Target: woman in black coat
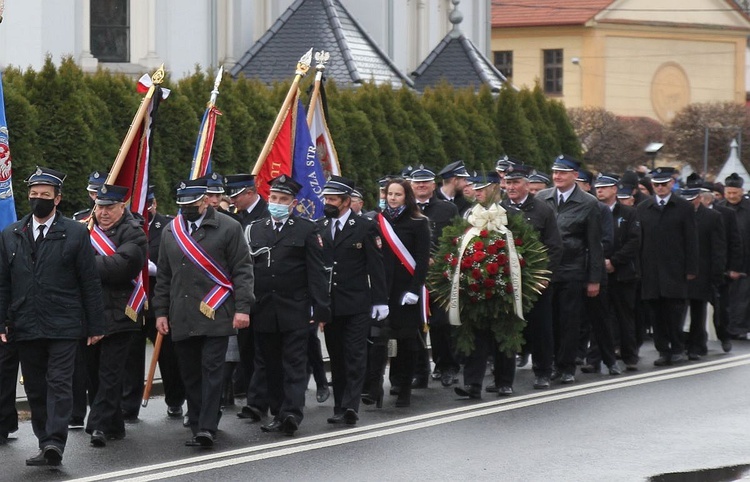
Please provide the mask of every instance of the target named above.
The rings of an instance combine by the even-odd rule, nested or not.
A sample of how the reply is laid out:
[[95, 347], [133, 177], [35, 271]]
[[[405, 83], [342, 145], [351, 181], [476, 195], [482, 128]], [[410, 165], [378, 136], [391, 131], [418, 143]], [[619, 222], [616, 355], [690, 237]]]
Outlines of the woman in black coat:
[[[379, 221], [384, 239], [383, 248], [383, 258], [386, 276], [386, 283], [389, 295], [389, 338], [398, 340], [397, 355], [391, 366], [391, 379], [398, 394], [397, 407], [410, 406], [411, 384], [415, 371], [418, 351], [421, 343], [422, 317], [420, 306], [422, 291], [428, 269], [430, 253], [430, 231], [428, 219], [423, 215], [417, 205], [413, 191], [408, 181], [398, 178], [389, 180], [385, 188], [387, 206], [380, 215]], [[415, 267], [407, 267], [389, 240], [389, 226], [414, 260]]]

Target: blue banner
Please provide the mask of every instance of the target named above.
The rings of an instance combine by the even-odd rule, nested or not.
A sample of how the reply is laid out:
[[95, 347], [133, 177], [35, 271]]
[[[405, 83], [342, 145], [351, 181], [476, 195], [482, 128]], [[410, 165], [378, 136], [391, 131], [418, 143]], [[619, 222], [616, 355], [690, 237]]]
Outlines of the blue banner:
[[307, 123], [305, 110], [299, 98], [297, 102], [296, 122], [294, 136], [294, 144], [292, 170], [292, 178], [303, 186], [297, 197], [298, 204], [296, 208], [298, 215], [313, 220], [322, 217], [324, 203], [322, 191], [326, 181], [322, 167], [316, 155], [316, 146], [312, 139]]
[[2, 74], [0, 71], [0, 229], [4, 229], [8, 225], [16, 221], [17, 219], [12, 187], [12, 177], [11, 158], [9, 146], [9, 138], [5, 112], [4, 96], [2, 86]]

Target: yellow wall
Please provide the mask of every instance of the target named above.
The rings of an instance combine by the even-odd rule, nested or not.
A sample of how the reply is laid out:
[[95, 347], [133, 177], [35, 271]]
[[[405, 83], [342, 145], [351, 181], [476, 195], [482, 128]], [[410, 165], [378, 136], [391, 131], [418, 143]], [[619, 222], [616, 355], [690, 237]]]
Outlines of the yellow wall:
[[[542, 78], [542, 49], [564, 49], [563, 94], [561, 98], [568, 107], [588, 106], [603, 107], [619, 115], [649, 117], [665, 122], [680, 108], [692, 102], [728, 101], [745, 102], [745, 63], [746, 37], [742, 31], [652, 27], [633, 25], [597, 24], [589, 27], [555, 27], [512, 29], [493, 29], [492, 51], [510, 50], [514, 52], [513, 83], [518, 86], [532, 86], [536, 80]], [[570, 61], [576, 56], [581, 60], [577, 66]]]

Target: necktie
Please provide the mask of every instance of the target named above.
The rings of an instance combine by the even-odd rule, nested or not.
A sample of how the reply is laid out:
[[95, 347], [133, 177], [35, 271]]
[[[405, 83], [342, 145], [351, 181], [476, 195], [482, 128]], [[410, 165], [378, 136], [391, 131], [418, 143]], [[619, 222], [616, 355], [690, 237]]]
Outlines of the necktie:
[[427, 206], [427, 203], [417, 203], [421, 211], [424, 211], [426, 206]]
[[335, 239], [340, 235], [341, 231], [341, 221], [339, 220], [338, 219], [335, 223], [335, 228], [334, 232], [333, 239]]
[[46, 227], [47, 226], [43, 224], [37, 227], [39, 232], [35, 240], [35, 243], [38, 247], [44, 238], [44, 232]]
[[659, 202], [660, 208], [662, 208], [663, 209], [665, 205], [665, 201], [666, 200], [662, 199]]
[[274, 230], [276, 233], [280, 233], [280, 231], [283, 225], [283, 222], [279, 221], [276, 221], [274, 224]]
[[565, 202], [563, 194], [561, 193], [559, 197], [559, 204], [557, 205], [562, 206]]
[[190, 231], [191, 236], [194, 235], [198, 228], [197, 224], [195, 223], [191, 223], [191, 228], [190, 226], [191, 233]]

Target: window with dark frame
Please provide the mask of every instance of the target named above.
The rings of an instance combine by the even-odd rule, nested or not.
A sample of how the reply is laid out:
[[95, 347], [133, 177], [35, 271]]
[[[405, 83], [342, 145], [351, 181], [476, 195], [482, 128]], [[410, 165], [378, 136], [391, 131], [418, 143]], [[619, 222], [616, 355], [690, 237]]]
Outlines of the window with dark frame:
[[513, 77], [513, 51], [494, 51], [494, 65], [505, 77], [509, 79]]
[[129, 0], [90, 0], [90, 46], [92, 55], [102, 62], [130, 62], [129, 41]]
[[543, 71], [543, 83], [545, 93], [550, 94], [562, 94], [563, 90], [563, 49], [552, 49], [550, 50], [543, 50], [543, 60], [544, 64]]

